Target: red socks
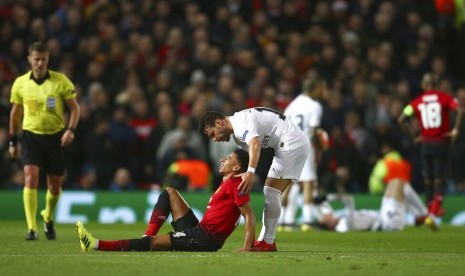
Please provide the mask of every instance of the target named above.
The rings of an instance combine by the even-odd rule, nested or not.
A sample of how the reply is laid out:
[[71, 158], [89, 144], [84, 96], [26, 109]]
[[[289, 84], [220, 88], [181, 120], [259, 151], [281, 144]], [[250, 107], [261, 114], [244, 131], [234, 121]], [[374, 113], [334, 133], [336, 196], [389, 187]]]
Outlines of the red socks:
[[443, 196], [439, 194], [435, 194], [432, 199], [428, 204], [428, 212], [438, 217], [443, 215], [445, 211], [441, 207], [444, 200]]
[[161, 227], [166, 220], [167, 218], [167, 214], [163, 210], [159, 210], [155, 209], [152, 214], [149, 223], [145, 232], [145, 235], [150, 236], [155, 236], [158, 232]]
[[105, 241], [99, 240], [98, 249], [98, 250], [105, 251], [128, 251], [130, 250], [129, 245], [130, 245], [130, 241], [128, 240], [121, 240], [109, 241]]

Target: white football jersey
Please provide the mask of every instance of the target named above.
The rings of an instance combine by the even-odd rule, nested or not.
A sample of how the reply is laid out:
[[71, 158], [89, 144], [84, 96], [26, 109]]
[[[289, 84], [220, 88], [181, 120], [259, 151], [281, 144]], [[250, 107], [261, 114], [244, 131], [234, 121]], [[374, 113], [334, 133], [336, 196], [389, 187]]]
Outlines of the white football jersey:
[[335, 228], [336, 232], [359, 231], [379, 231], [381, 224], [381, 220], [379, 212], [375, 210], [350, 210], [342, 216], [339, 221]]
[[319, 127], [321, 122], [322, 114], [323, 110], [321, 105], [319, 102], [304, 94], [300, 94], [289, 104], [285, 110], [284, 115], [292, 122], [310, 138], [312, 139], [310, 129]]
[[354, 200], [352, 196], [336, 194], [327, 194], [327, 201], [341, 201], [344, 205], [343, 211], [338, 214], [334, 214], [340, 219], [335, 227], [335, 231], [339, 232], [356, 231], [376, 231], [380, 229], [381, 225], [381, 221], [380, 212], [376, 210], [365, 210], [367, 209], [356, 210]]
[[281, 113], [273, 109], [262, 107], [257, 107], [240, 111], [229, 117], [231, 123], [234, 131], [233, 138], [237, 145], [243, 149], [248, 151], [248, 145], [251, 139], [258, 136], [261, 142], [261, 148], [272, 148], [278, 151], [283, 147], [283, 143], [286, 143], [286, 149], [297, 148], [306, 142], [301, 139], [302, 135], [301, 131], [297, 128]]

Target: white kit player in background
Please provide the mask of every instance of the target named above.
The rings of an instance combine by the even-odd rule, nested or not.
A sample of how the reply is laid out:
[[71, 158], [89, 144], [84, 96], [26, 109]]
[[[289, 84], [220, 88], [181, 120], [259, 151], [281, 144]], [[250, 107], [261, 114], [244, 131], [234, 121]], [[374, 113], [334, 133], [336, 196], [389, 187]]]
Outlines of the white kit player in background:
[[282, 192], [288, 187], [292, 180], [298, 180], [310, 149], [310, 143], [305, 134], [301, 131], [282, 114], [275, 110], [262, 107], [257, 107], [236, 112], [233, 116], [227, 116], [215, 111], [206, 111], [200, 119], [199, 131], [204, 133], [208, 137], [217, 142], [229, 141], [232, 133], [235, 142], [239, 147], [249, 152], [249, 169], [242, 175], [243, 180], [239, 187], [241, 193], [250, 193], [252, 188], [261, 148], [270, 148], [274, 149], [273, 159], [264, 186], [265, 204], [260, 235], [254, 245], [254, 251], [277, 251], [275, 241], [276, 230], [281, 210], [281, 200]]
[[298, 127], [307, 137], [311, 143], [311, 147], [301, 174], [298, 181], [293, 181], [289, 189], [283, 195], [283, 204], [279, 224], [278, 231], [293, 231], [295, 227], [296, 215], [299, 203], [298, 199], [300, 190], [302, 189], [303, 200], [302, 213], [302, 231], [307, 231], [311, 229], [310, 225], [313, 219], [315, 212], [313, 201], [313, 197], [317, 195], [317, 173], [316, 148], [321, 149], [321, 142], [316, 134], [321, 122], [323, 111], [322, 107], [319, 101], [326, 91], [326, 82], [318, 76], [314, 75], [309, 77], [303, 82], [302, 89], [302, 93], [295, 98], [285, 109], [284, 115]]

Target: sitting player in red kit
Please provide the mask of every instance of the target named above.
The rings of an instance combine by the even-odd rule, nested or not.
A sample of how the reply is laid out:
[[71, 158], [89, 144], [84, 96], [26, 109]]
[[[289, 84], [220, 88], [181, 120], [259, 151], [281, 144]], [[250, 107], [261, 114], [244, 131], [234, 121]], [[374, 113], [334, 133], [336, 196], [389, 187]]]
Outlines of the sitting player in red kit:
[[[76, 223], [79, 241], [82, 251], [98, 250], [103, 251], [165, 251], [169, 250], [182, 251], [215, 251], [219, 250], [238, 224], [241, 213], [245, 219], [245, 235], [243, 247], [238, 251], [251, 251], [255, 237], [255, 217], [251, 207], [249, 194], [241, 193], [238, 187], [241, 182], [241, 177], [237, 175], [246, 171], [249, 160], [248, 153], [240, 149], [237, 149], [222, 159], [219, 171], [223, 176], [222, 183], [211, 197], [202, 220], [198, 220], [191, 209], [176, 189], [169, 187], [164, 190], [160, 195], [152, 213], [145, 235], [141, 238], [134, 239], [107, 241], [96, 239], [86, 230], [81, 222]], [[172, 225], [175, 231], [162, 235], [157, 235], [158, 231], [171, 212], [173, 218]]]

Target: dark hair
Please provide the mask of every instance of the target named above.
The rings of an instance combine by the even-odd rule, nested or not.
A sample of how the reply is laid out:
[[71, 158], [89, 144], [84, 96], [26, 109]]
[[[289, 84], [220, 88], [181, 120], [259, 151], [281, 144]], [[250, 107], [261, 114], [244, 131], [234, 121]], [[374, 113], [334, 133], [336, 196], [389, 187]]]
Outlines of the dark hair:
[[422, 84], [428, 86], [429, 89], [433, 89], [437, 88], [438, 82], [439, 84], [439, 80], [438, 76], [432, 73], [425, 73], [423, 76], [422, 80]]
[[322, 83], [324, 83], [324, 80], [318, 76], [316, 75], [314, 75], [307, 78], [303, 81], [302, 87], [302, 91], [306, 93], [310, 93], [314, 90]]
[[248, 167], [249, 159], [249, 155], [246, 151], [239, 148], [237, 148], [234, 152], [237, 156], [241, 168], [240, 171], [241, 173], [246, 171]]
[[39, 41], [32, 43], [29, 47], [28, 52], [29, 50], [29, 55], [32, 54], [33, 51], [36, 51], [41, 53], [48, 52], [48, 50], [47, 46], [44, 42], [40, 41]]
[[211, 127], [215, 125], [215, 121], [218, 119], [224, 119], [225, 117], [225, 115], [219, 112], [215, 111], [206, 111], [200, 118], [199, 126], [198, 128], [198, 132], [203, 133], [204, 133], [206, 127]]

